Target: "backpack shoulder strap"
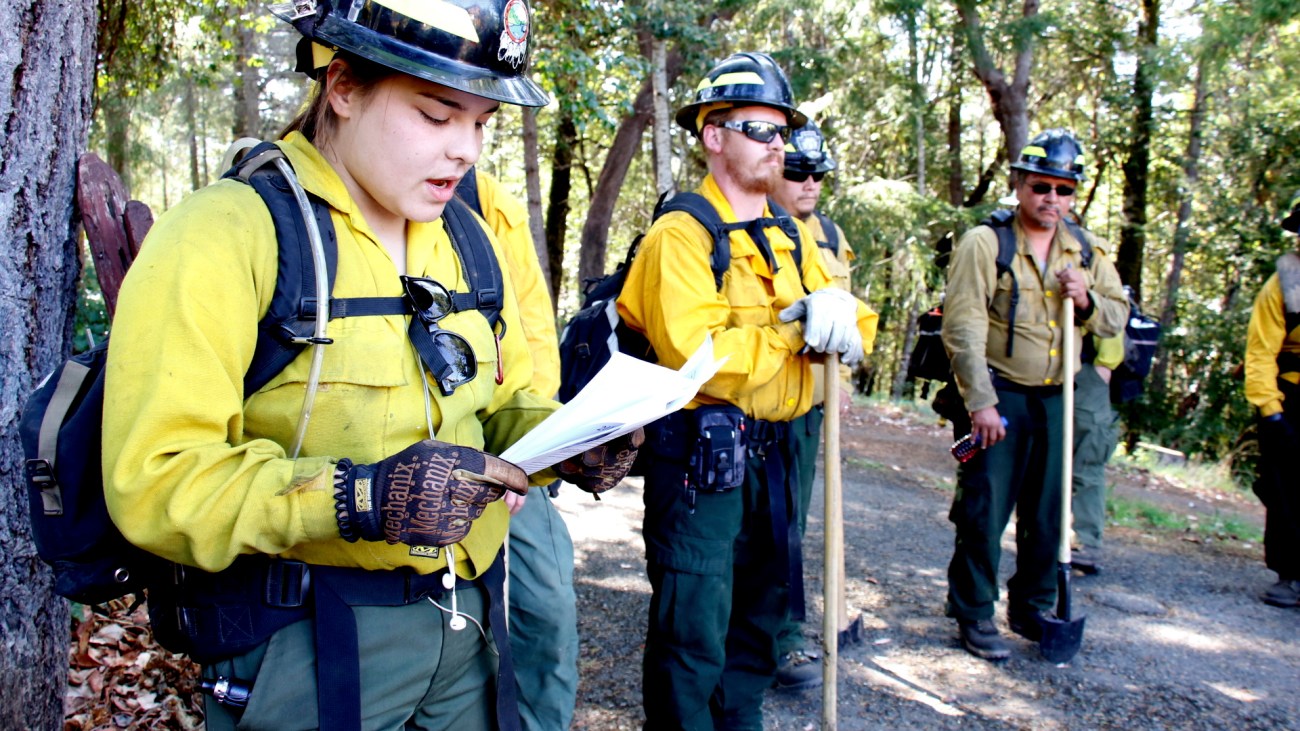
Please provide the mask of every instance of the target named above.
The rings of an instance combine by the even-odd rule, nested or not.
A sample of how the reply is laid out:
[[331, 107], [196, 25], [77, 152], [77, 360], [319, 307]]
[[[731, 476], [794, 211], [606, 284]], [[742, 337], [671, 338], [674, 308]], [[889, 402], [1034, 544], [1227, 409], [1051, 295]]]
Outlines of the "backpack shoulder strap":
[[463, 293], [457, 292], [452, 294], [453, 304], [457, 311], [476, 309], [483, 313], [495, 333], [498, 324], [502, 324], [502, 330], [497, 333], [498, 337], [504, 336], [504, 322], [501, 317], [503, 298], [503, 275], [493, 247], [480, 221], [465, 202], [455, 196], [444, 209], [443, 218], [453, 246], [461, 262], [464, 275], [471, 291]]
[[[236, 179], [253, 187], [267, 207], [274, 224], [278, 247], [277, 281], [269, 309], [258, 325], [258, 339], [253, 359], [244, 379], [244, 394], [252, 394], [267, 383], [295, 358], [313, 335], [316, 305], [316, 277], [306, 225], [288, 182], [273, 163], [278, 159], [285, 159], [284, 153], [274, 143], [264, 142], [251, 149], [224, 177]], [[309, 197], [324, 248], [330, 291], [337, 271], [337, 242], [327, 206], [315, 196]]]
[[476, 168], [472, 166], [461, 179], [456, 188], [456, 196], [466, 203], [473, 211], [481, 217], [485, 217], [483, 211], [477, 183]]
[[1011, 357], [1013, 352], [1016, 315], [1019, 298], [1018, 284], [1012, 266], [1017, 250], [1017, 246], [1013, 224], [1015, 213], [1012, 209], [998, 209], [980, 223], [988, 226], [996, 233], [998, 244], [998, 251], [995, 261], [997, 277], [1007, 274], [1011, 277], [1011, 288], [1008, 313], [1008, 334], [1005, 352], [1007, 357]]
[[657, 220], [664, 214], [675, 211], [682, 211], [688, 213], [712, 235], [713, 243], [711, 265], [716, 287], [719, 291], [722, 286], [723, 276], [730, 266], [731, 255], [729, 234], [731, 230], [745, 228], [745, 224], [728, 224], [723, 221], [714, 206], [700, 194], [690, 191], [683, 191], [665, 200], [661, 199], [652, 217]]
[[826, 240], [817, 242], [818, 246], [827, 249], [837, 256], [839, 255], [839, 250], [840, 246], [838, 229], [831, 219], [820, 211], [814, 209], [814, 214], [818, 219], [821, 225], [822, 230]]
[[773, 199], [769, 197], [768, 205], [772, 212], [775, 222], [795, 245], [793, 255], [800, 280], [802, 281], [803, 252], [802, 239], [799, 228], [791, 215]]
[[1091, 242], [1084, 232], [1082, 226], [1067, 217], [1064, 221], [1067, 228], [1079, 243], [1081, 248], [1081, 260], [1082, 266], [1086, 269], [1091, 267], [1093, 258], [1093, 248]]

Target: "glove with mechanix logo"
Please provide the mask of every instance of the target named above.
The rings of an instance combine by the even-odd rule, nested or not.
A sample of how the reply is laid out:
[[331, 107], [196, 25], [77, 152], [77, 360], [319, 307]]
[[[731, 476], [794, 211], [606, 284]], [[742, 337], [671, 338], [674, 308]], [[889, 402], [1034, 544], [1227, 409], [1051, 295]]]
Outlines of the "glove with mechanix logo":
[[582, 453], [555, 465], [554, 470], [558, 476], [583, 490], [597, 495], [612, 488], [621, 482], [631, 468], [645, 437], [644, 429], [638, 428], [632, 432], [591, 448]]
[[501, 498], [507, 489], [524, 495], [528, 487], [527, 476], [515, 465], [475, 449], [433, 440], [423, 440], [390, 457], [373, 464], [355, 465], [343, 459], [335, 470], [335, 508], [341, 536], [348, 541], [363, 540], [424, 546], [445, 546], [462, 540], [489, 503]]

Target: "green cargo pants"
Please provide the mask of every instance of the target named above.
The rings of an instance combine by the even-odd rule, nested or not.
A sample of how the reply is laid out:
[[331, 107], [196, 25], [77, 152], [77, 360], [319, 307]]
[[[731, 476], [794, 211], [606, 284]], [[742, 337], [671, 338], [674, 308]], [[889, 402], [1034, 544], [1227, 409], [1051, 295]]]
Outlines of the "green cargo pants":
[[[1006, 438], [958, 467], [956, 493], [949, 517], [956, 530], [955, 551], [948, 570], [949, 585], [947, 615], [960, 620], [991, 619], [999, 595], [998, 572], [1001, 556], [1001, 538], [1014, 508], [1017, 518], [1016, 541], [1016, 571], [1007, 585], [1011, 608], [1050, 610], [1056, 601], [1055, 567], [1059, 540], [1063, 446], [1063, 399], [1058, 389], [997, 387], [999, 414], [1007, 420]], [[954, 423], [954, 437], [962, 437], [969, 431], [969, 424]]]
[[570, 728], [576, 702], [578, 641], [575, 592], [573, 584], [574, 552], [572, 541], [566, 526], [545, 488], [532, 489], [523, 508], [510, 519], [510, 590], [509, 594], [510, 638], [518, 687], [522, 731], [551, 731]]
[[[790, 426], [799, 479], [799, 502], [798, 523], [800, 540], [805, 535], [808, 514], [818, 463], [819, 449], [823, 440], [824, 407], [820, 405], [813, 407], [808, 413], [791, 421]], [[778, 657], [801, 648], [804, 643], [801, 623], [787, 619], [778, 636]]]
[[[448, 615], [427, 600], [403, 606], [380, 607], [354, 606], [359, 646], [362, 723], [364, 729], [411, 729], [485, 731], [495, 729], [495, 681], [497, 662], [487, 618], [488, 597], [481, 588], [457, 589], [457, 610], [477, 620], [487, 633], [483, 635], [472, 621], [460, 632], [448, 629]], [[316, 682], [316, 655], [312, 622], [306, 619], [277, 631], [269, 640], [245, 654], [204, 667], [204, 677], [231, 676], [252, 684], [252, 694], [238, 726], [240, 730], [292, 731], [319, 727]], [[236, 717], [208, 696], [205, 703], [206, 727], [210, 731], [235, 730]], [[439, 602], [449, 607], [448, 599]]]
[[[726, 492], [697, 493], [694, 510], [689, 507], [684, 482], [687, 468], [679, 461], [655, 459], [646, 478], [644, 532], [647, 549], [647, 568], [652, 590], [643, 667], [643, 698], [647, 730], [716, 731], [762, 731], [762, 699], [777, 669], [776, 636], [789, 613], [789, 586], [774, 566], [784, 565], [775, 548], [768, 490], [786, 491], [785, 484], [769, 485], [764, 457], [751, 450], [747, 457], [745, 483]], [[786, 438], [768, 449], [780, 449], [787, 464], [794, 458], [791, 440]]]
[[1111, 405], [1109, 384], [1102, 380], [1093, 364], [1085, 363], [1076, 377], [1074, 431], [1073, 495], [1072, 500], [1073, 526], [1078, 544], [1100, 550], [1105, 520], [1106, 487], [1105, 466], [1115, 450], [1118, 433], [1116, 421], [1118, 417]]

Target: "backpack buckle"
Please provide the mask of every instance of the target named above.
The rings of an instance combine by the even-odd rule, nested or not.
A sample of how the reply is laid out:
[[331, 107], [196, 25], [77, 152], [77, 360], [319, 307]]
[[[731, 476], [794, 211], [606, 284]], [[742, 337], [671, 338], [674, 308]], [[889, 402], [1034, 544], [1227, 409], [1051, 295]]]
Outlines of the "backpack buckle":
[[501, 303], [501, 292], [495, 288], [484, 288], [475, 291], [476, 299], [476, 309], [482, 310], [487, 309], [500, 309]]
[[52, 464], [48, 459], [38, 458], [26, 460], [25, 465], [25, 475], [29, 485], [33, 489], [39, 490], [42, 502], [42, 511], [45, 516], [62, 516], [64, 512], [61, 490], [54, 473]]
[[302, 606], [310, 589], [310, 569], [307, 563], [291, 560], [271, 560], [267, 567], [264, 600], [268, 606], [283, 608], [292, 608]]

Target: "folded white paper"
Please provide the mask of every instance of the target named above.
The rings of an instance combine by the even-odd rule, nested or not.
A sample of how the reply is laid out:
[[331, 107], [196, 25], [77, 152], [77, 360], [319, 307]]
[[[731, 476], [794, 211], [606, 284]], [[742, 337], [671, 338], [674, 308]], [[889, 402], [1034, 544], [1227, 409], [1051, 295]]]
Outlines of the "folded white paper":
[[676, 371], [615, 352], [610, 360], [577, 395], [501, 454], [501, 458], [517, 465], [529, 475], [681, 409], [694, 398], [700, 387], [717, 373], [727, 358], [714, 361], [712, 337], [706, 339], [681, 369]]

